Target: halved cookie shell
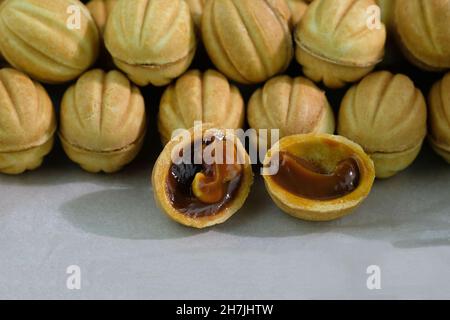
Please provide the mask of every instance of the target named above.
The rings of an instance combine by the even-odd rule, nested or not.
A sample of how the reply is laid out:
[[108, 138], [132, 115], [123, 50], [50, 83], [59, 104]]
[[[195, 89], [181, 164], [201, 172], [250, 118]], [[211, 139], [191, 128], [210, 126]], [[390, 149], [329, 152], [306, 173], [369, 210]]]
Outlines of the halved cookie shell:
[[[352, 158], [356, 161], [359, 169], [359, 181], [357, 187], [350, 193], [330, 200], [321, 200], [309, 198], [292, 193], [283, 186], [275, 182], [275, 175], [263, 175], [267, 191], [277, 206], [283, 211], [299, 219], [310, 221], [328, 221], [340, 218], [350, 213], [362, 203], [369, 194], [373, 184], [375, 176], [375, 172], [373, 162], [359, 145], [343, 137], [324, 134], [306, 134], [289, 136], [282, 139], [268, 152], [264, 161], [264, 166], [267, 168], [273, 166], [274, 162], [279, 161], [275, 156], [281, 152], [286, 152], [291, 155], [319, 166], [328, 172], [333, 172], [339, 163], [344, 160]], [[284, 164], [279, 163], [280, 166]]]
[[[239, 140], [232, 134], [230, 130], [218, 129], [212, 129], [211, 126], [207, 125], [199, 129], [195, 128], [187, 131], [187, 135], [180, 135], [172, 139], [165, 147], [155, 164], [152, 175], [152, 183], [155, 200], [164, 213], [177, 222], [186, 226], [197, 228], [205, 228], [225, 222], [242, 207], [250, 191], [251, 186], [253, 182], [253, 173], [249, 157], [245, 149]], [[226, 194], [227, 199], [221, 206], [209, 214], [197, 214], [194, 212], [189, 213], [189, 202], [183, 207], [176, 206], [174, 200], [174, 195], [169, 187], [169, 180], [174, 164], [172, 154], [179, 154], [184, 147], [191, 147], [197, 140], [201, 142], [212, 138], [217, 139], [217, 137], [230, 141], [235, 148], [236, 153], [242, 161], [238, 164], [240, 169], [239, 182], [235, 188], [232, 195]], [[198, 198], [194, 197], [191, 201], [199, 202]], [[206, 208], [209, 204], [203, 204], [199, 203]]]

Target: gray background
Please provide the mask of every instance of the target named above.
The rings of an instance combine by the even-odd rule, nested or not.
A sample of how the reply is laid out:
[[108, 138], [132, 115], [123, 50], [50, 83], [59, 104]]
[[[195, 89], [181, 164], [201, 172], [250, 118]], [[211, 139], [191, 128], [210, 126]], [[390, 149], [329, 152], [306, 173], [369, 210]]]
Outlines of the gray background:
[[[171, 221], [155, 207], [150, 184], [150, 173], [155, 156], [147, 147], [135, 163], [116, 175], [94, 175], [83, 172], [64, 157], [58, 147], [41, 170], [16, 177], [0, 176], [0, 298], [61, 298], [65, 299], [96, 298], [142, 298], [205, 299], [246, 298], [250, 299], [333, 298], [450, 298], [450, 168], [426, 147], [419, 159], [409, 170], [390, 180], [377, 182], [369, 198], [355, 214], [331, 223], [308, 223], [291, 218], [277, 209], [268, 197], [262, 181], [258, 178], [244, 208], [223, 225], [202, 231], [188, 229]], [[78, 292], [66, 289], [66, 267], [74, 264], [82, 268], [82, 288]], [[366, 286], [366, 268], [371, 264], [380, 265], [382, 290], [369, 291]]]

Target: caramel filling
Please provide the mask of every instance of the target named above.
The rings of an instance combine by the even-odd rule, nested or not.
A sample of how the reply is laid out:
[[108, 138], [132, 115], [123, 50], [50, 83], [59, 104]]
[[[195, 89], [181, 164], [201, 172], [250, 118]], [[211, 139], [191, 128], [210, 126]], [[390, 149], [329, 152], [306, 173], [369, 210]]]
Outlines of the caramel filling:
[[289, 192], [298, 196], [314, 200], [332, 200], [337, 199], [351, 193], [358, 187], [360, 178], [360, 168], [357, 160], [352, 157], [339, 162], [333, 172], [328, 172], [315, 163], [295, 156], [286, 152], [280, 152], [280, 165], [278, 173], [272, 177], [275, 182]]
[[[167, 186], [169, 196], [172, 206], [183, 214], [193, 217], [202, 217], [215, 215], [229, 204], [236, 195], [240, 186], [243, 170], [242, 165], [236, 163], [236, 157], [233, 161], [227, 160], [231, 152], [227, 154], [224, 141], [223, 146], [223, 160], [218, 163], [208, 164], [204, 162], [201, 164], [194, 164], [194, 146], [192, 145], [191, 160], [189, 164], [172, 164], [168, 177]], [[215, 139], [203, 142], [203, 150], [208, 144], [215, 143]], [[233, 150], [233, 155], [236, 156], [236, 150]]]

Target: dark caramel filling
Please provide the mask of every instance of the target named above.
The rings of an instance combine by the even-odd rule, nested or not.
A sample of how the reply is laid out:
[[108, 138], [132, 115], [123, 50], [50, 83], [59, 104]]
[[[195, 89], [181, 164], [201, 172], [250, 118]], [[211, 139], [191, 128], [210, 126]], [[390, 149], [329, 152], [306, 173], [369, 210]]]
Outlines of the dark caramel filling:
[[[191, 147], [191, 159], [190, 163], [174, 164], [171, 166], [167, 182], [167, 189], [171, 205], [180, 212], [188, 216], [195, 217], [213, 216], [223, 209], [233, 200], [237, 193], [241, 184], [242, 176], [242, 164], [226, 164], [226, 150], [224, 146], [224, 160], [219, 164], [206, 164], [203, 160], [203, 164], [194, 164], [194, 144]], [[203, 142], [203, 149], [210, 144], [215, 142], [214, 138]]]
[[357, 160], [351, 157], [338, 163], [334, 171], [329, 173], [318, 165], [309, 161], [295, 156], [286, 152], [280, 152], [280, 165], [278, 173], [272, 177], [275, 182], [289, 192], [300, 197], [316, 200], [332, 200], [337, 199], [351, 193], [358, 187], [360, 178], [360, 168]]

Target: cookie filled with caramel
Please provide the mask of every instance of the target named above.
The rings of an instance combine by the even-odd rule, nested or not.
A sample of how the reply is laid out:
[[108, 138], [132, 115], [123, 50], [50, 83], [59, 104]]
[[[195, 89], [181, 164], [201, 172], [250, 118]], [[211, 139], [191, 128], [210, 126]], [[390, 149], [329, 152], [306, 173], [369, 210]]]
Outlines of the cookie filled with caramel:
[[373, 162], [360, 146], [343, 137], [324, 134], [308, 134], [285, 137], [268, 152], [264, 162], [265, 173], [264, 178], [267, 190], [278, 207], [287, 213], [298, 218], [311, 221], [327, 221], [337, 219], [350, 213], [367, 197], [371, 189], [375, 176], [375, 172]]
[[272, 178], [278, 185], [282, 186], [289, 192], [293, 194], [315, 200], [333, 200], [344, 196], [354, 191], [358, 186], [360, 178], [360, 166], [356, 157], [349, 157], [338, 162], [334, 170], [326, 170], [321, 165], [304, 158], [298, 157], [288, 152], [284, 151], [279, 153], [280, 161], [280, 167], [278, 173]]
[[177, 136], [168, 143], [156, 163], [152, 175], [152, 182], [156, 201], [165, 213], [174, 220], [184, 225], [199, 228], [204, 228], [224, 222], [242, 207], [249, 193], [253, 179], [253, 175], [249, 157], [242, 144], [230, 130], [212, 129], [207, 126], [203, 129], [195, 128]]

